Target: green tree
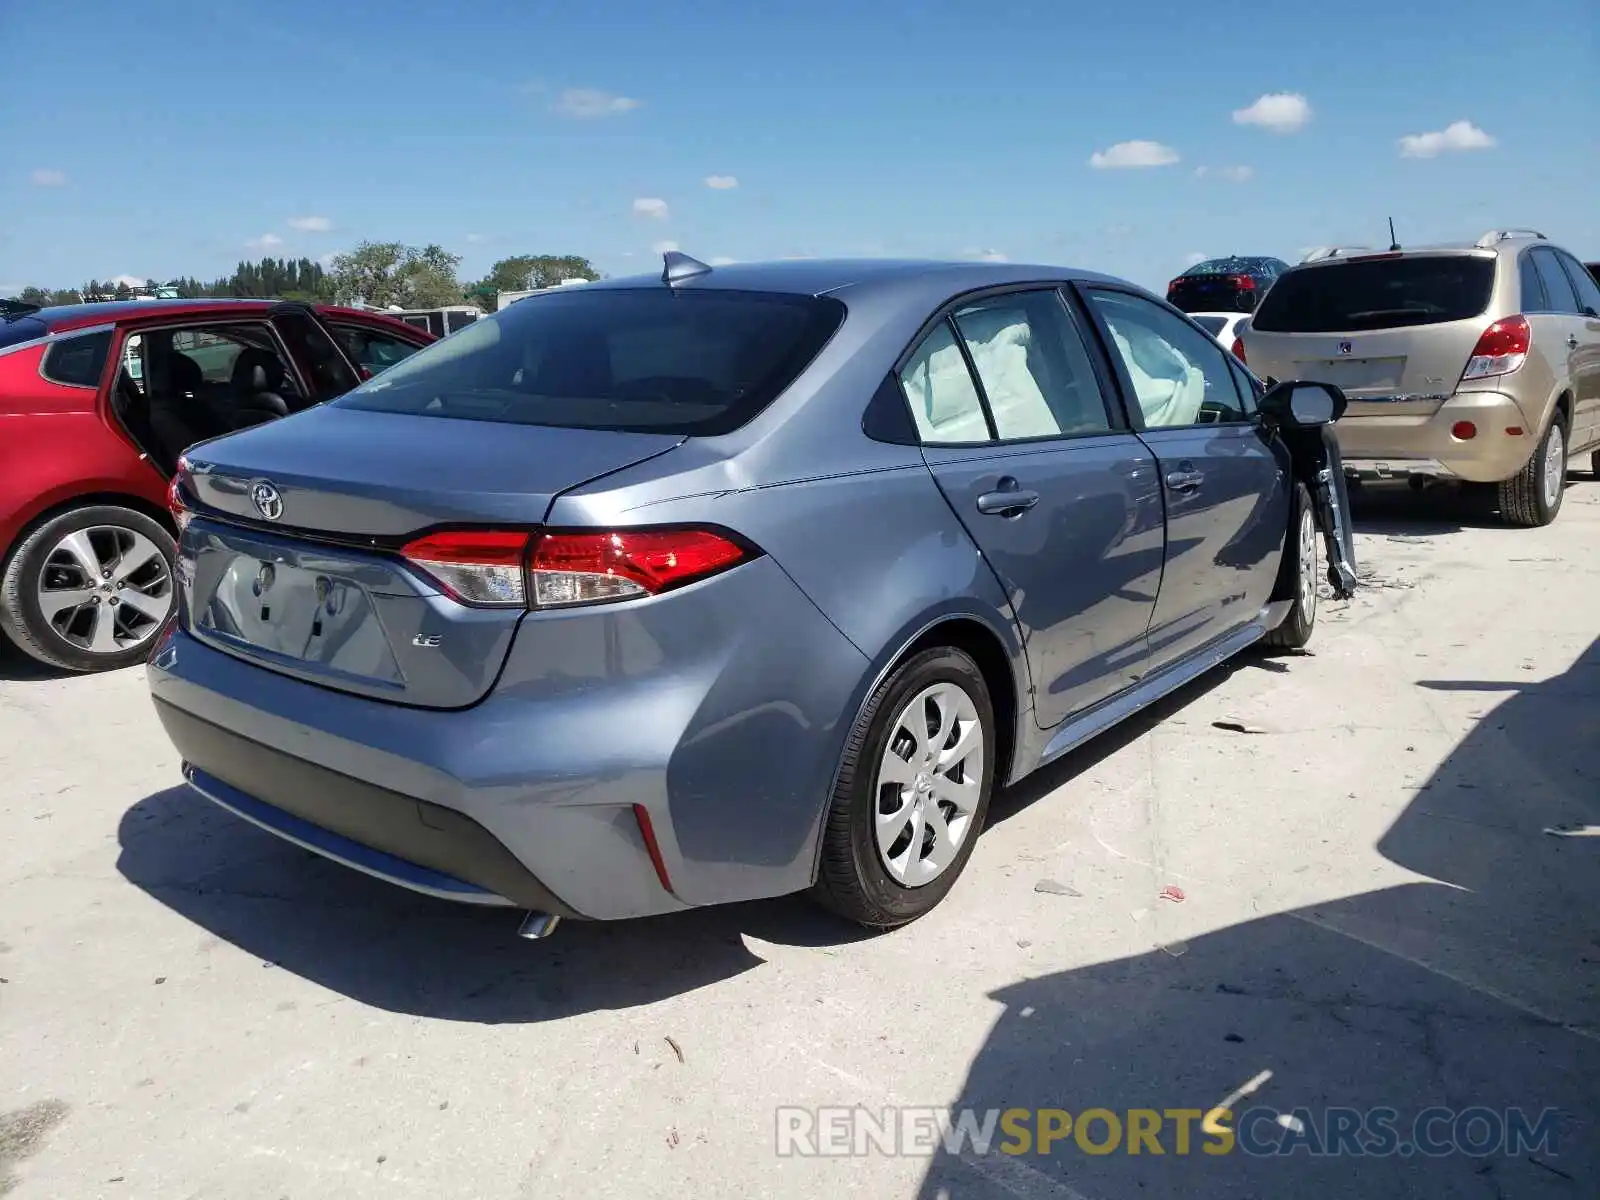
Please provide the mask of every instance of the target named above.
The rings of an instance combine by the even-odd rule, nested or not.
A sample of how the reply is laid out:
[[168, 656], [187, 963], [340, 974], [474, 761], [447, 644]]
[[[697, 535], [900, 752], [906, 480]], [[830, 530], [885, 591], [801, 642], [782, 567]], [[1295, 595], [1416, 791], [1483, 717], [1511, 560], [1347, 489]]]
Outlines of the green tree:
[[588, 259], [574, 255], [518, 255], [498, 260], [485, 277], [467, 288], [467, 295], [489, 311], [494, 311], [499, 293], [556, 286], [565, 279], [580, 278], [592, 281], [601, 278]]
[[333, 295], [341, 302], [359, 301], [380, 307], [425, 308], [461, 302], [464, 294], [455, 273], [461, 258], [434, 244], [418, 249], [395, 242], [385, 243], [363, 242], [350, 252], [336, 256], [332, 264]]
[[23, 303], [35, 305], [42, 307], [49, 305], [51, 301], [50, 294], [44, 289], [33, 286], [23, 288], [17, 295], [16, 299]]

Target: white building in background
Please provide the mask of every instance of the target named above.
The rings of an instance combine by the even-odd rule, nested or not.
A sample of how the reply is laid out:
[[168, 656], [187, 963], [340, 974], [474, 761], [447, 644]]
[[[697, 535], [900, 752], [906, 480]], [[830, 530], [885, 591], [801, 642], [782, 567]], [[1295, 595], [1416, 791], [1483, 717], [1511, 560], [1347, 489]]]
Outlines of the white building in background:
[[581, 285], [589, 281], [582, 278], [568, 278], [553, 287], [499, 292], [497, 298], [497, 310], [503, 310], [510, 304], [534, 294], [554, 290], [558, 288]]

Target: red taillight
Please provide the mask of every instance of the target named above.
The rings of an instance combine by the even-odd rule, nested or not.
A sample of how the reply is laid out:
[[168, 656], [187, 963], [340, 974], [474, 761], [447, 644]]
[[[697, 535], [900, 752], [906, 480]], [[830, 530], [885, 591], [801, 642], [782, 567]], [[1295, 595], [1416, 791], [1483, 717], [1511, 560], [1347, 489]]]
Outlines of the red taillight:
[[1531, 344], [1531, 328], [1521, 314], [1497, 320], [1484, 331], [1473, 350], [1462, 379], [1473, 379], [1493, 377], [1513, 373], [1523, 365]]
[[635, 803], [632, 808], [649, 856], [663, 888], [670, 893], [673, 891], [669, 874], [653, 826], [649, 812], [644, 805]]
[[1245, 348], [1242, 338], [1236, 337], [1232, 341], [1231, 352], [1242, 362], [1247, 362]]
[[1170, 281], [1167, 287], [1168, 296], [1184, 282], [1183, 276]]
[[168, 486], [166, 496], [166, 506], [180, 536], [192, 518], [192, 514], [183, 498], [181, 468], [179, 473], [174, 475]]
[[1246, 275], [1232, 276], [1232, 281], [1235, 286], [1242, 290], [1254, 290], [1256, 287], [1256, 282], [1253, 277]]
[[662, 592], [732, 567], [753, 555], [745, 546], [710, 530], [683, 529], [679, 530], [628, 530], [534, 534], [517, 531], [444, 531], [420, 537], [404, 546], [400, 554], [435, 580], [456, 600], [474, 606], [551, 608], [606, 602]]
[[688, 529], [563, 533], [545, 534], [534, 545], [529, 569], [533, 587], [532, 604], [537, 607], [562, 607], [658, 593], [734, 566], [751, 556], [748, 549], [713, 531]]
[[464, 603], [481, 606], [525, 606], [528, 599], [523, 575], [530, 535], [524, 531], [447, 531], [426, 535], [407, 544], [401, 552], [404, 557], [436, 580], [454, 598]]

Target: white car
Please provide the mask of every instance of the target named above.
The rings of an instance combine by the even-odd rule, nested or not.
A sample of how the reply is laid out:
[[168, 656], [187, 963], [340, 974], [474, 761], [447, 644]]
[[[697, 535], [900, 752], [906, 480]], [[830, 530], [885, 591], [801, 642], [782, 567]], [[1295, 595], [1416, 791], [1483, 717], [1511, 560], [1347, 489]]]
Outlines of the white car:
[[1249, 319], [1250, 313], [1195, 312], [1187, 315], [1211, 334], [1222, 346], [1244, 362], [1245, 352], [1241, 338], [1242, 328]]

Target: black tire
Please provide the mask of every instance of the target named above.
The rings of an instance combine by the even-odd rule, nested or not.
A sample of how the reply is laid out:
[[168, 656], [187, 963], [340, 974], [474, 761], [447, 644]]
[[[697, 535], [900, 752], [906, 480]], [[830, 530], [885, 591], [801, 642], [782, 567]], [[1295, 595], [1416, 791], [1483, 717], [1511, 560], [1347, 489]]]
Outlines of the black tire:
[[[1273, 649], [1300, 650], [1308, 644], [1314, 631], [1321, 572], [1321, 532], [1316, 528], [1310, 493], [1304, 484], [1297, 482], [1294, 489], [1292, 510], [1278, 576], [1272, 596], [1273, 601], [1292, 600], [1292, 607], [1283, 622], [1264, 637], [1263, 644]], [[1308, 564], [1301, 550], [1303, 523], [1311, 521], [1310, 560]]]
[[[905, 925], [935, 908], [958, 880], [984, 827], [993, 786], [997, 745], [993, 705], [983, 675], [974, 661], [958, 648], [938, 647], [915, 654], [893, 670], [867, 703], [849, 737], [823, 833], [818, 878], [812, 892], [816, 900], [833, 912], [869, 928], [883, 930]], [[938, 876], [920, 886], [906, 887], [892, 877], [879, 854], [875, 832], [877, 770], [900, 712], [924, 690], [938, 683], [955, 684], [972, 700], [983, 738], [983, 760], [976, 807], [957, 854]]]
[[47, 619], [40, 605], [39, 592], [43, 572], [61, 570], [60, 559], [51, 560], [51, 553], [69, 534], [92, 529], [101, 546], [106, 546], [108, 536], [139, 535], [149, 540], [161, 554], [161, 568], [165, 573], [165, 596], [173, 596], [175, 544], [169, 532], [153, 519], [133, 509], [111, 505], [93, 505], [63, 511], [27, 533], [18, 543], [0, 573], [0, 628], [20, 650], [42, 663], [65, 671], [86, 672], [116, 669], [145, 661], [161, 621], [135, 612], [133, 619], [138, 625], [139, 640], [114, 651], [99, 652], [70, 640]]
[[[1565, 418], [1558, 410], [1531, 457], [1515, 475], [1498, 485], [1498, 502], [1503, 518], [1511, 524], [1523, 527], [1541, 527], [1553, 523], [1560, 510], [1564, 496], [1564, 481], [1566, 462], [1567, 430]], [[1560, 439], [1562, 462], [1562, 486], [1557, 488], [1553, 503], [1546, 500], [1543, 487], [1543, 469], [1552, 439]]]

